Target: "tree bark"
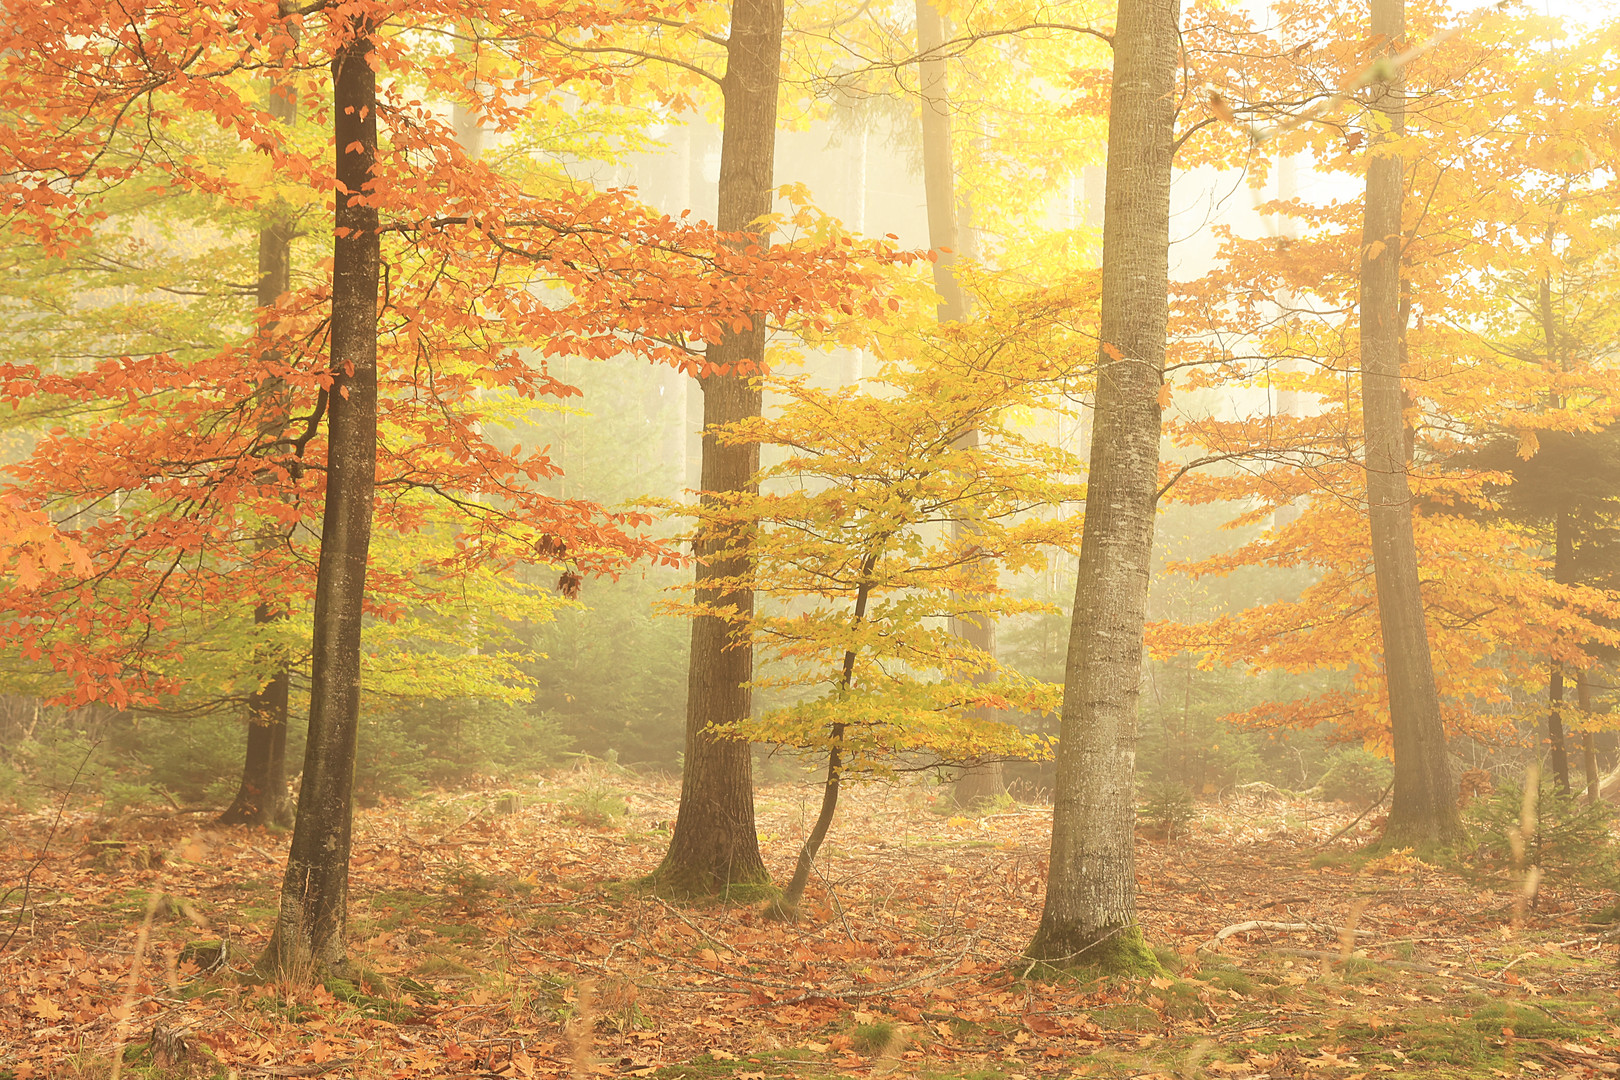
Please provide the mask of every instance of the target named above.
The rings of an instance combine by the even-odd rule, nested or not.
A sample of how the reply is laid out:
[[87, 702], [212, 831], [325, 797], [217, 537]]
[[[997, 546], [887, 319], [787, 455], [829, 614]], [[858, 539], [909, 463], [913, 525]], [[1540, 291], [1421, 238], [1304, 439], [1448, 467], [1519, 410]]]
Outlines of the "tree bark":
[[1145, 616], [1154, 533], [1161, 423], [1160, 393], [1165, 355], [1168, 311], [1169, 200], [1178, 49], [1179, 0], [1121, 0], [1114, 40], [1102, 269], [1101, 340], [1085, 522], [1070, 640], [1057, 767], [1049, 877], [1042, 919], [1026, 956], [1116, 970], [1156, 966], [1136, 927], [1133, 787]]
[[[933, 280], [940, 299], [936, 320], [942, 324], [966, 319], [969, 305], [954, 270], [958, 255], [958, 227], [951, 134], [951, 121], [948, 76], [943, 57], [919, 61], [919, 80], [924, 182], [930, 248], [934, 251]], [[945, 38], [943, 18], [930, 0], [915, 0], [918, 54], [925, 56], [942, 45]]]
[[[919, 82], [924, 184], [930, 247], [936, 255], [931, 272], [938, 297], [937, 321], [941, 324], [966, 320], [971, 310], [956, 272], [960, 250], [948, 74], [944, 58], [919, 60]], [[999, 797], [1004, 791], [1001, 761], [970, 761], [954, 785], [953, 798], [962, 807]], [[944, 18], [930, 0], [915, 0], [918, 54], [926, 56], [945, 42]], [[995, 624], [987, 615], [970, 615], [952, 620], [952, 632], [993, 659], [995, 652]], [[958, 441], [958, 446], [971, 447], [978, 445], [977, 429], [967, 431]], [[953, 536], [960, 542], [968, 531], [961, 521], [953, 521]]]
[[[648, 881], [655, 889], [676, 895], [714, 895], [770, 881], [759, 851], [754, 815], [751, 748], [746, 741], [716, 735], [711, 727], [743, 720], [750, 716], [753, 649], [746, 630], [718, 615], [693, 619], [681, 801], [669, 850]], [[749, 232], [756, 243], [768, 243], [768, 234], [755, 223], [771, 210], [783, 16], [782, 0], [734, 0], [726, 72], [722, 84], [724, 104], [717, 226], [727, 232]], [[765, 327], [762, 316], [747, 331], [729, 332], [707, 351], [707, 362], [724, 370], [699, 379], [704, 398], [700, 485], [705, 503], [719, 507], [725, 492], [757, 492], [758, 444], [722, 445], [715, 436], [720, 427], [761, 414], [762, 394], [756, 379], [764, 370]], [[747, 528], [727, 532], [701, 531], [695, 542], [697, 603], [724, 608], [743, 620], [753, 615], [754, 591], [734, 585], [752, 566]]]
[[349, 862], [352, 834], [353, 784], [361, 687], [360, 639], [375, 482], [377, 383], [377, 306], [379, 290], [380, 245], [377, 210], [366, 201], [377, 153], [376, 87], [371, 63], [373, 26], [355, 17], [348, 26], [354, 38], [333, 57], [334, 123], [337, 180], [330, 342], [332, 388], [329, 397], [326, 493], [314, 609], [310, 715], [303, 775], [278, 920], [260, 967], [303, 978], [344, 966]]
[[[1369, 520], [1394, 752], [1393, 798], [1384, 836], [1386, 843], [1409, 845], [1443, 844], [1461, 835], [1457, 783], [1450, 766], [1426, 628], [1413, 528], [1413, 508], [1408, 476], [1400, 357], [1404, 332], [1400, 316], [1400, 273], [1402, 253], [1403, 164], [1399, 156], [1378, 147], [1404, 132], [1404, 98], [1399, 74], [1383, 84], [1371, 107], [1384, 115], [1386, 134], [1375, 134], [1367, 171], [1360, 291], [1362, 398]], [[1405, 32], [1404, 0], [1372, 0], [1372, 33], [1382, 56], [1396, 56]]]
[[[220, 825], [285, 826], [291, 823], [291, 810], [286, 793], [285, 754], [288, 719], [290, 672], [283, 659], [269, 681], [253, 693], [248, 703], [248, 729], [242, 776], [236, 798], [215, 822]], [[258, 235], [258, 278], [255, 303], [262, 310], [271, 308], [291, 287], [291, 244], [295, 228], [291, 209], [278, 199], [271, 207]], [[294, 86], [274, 84], [268, 96], [268, 112], [285, 125], [294, 124], [298, 112]], [[263, 601], [255, 606], [254, 624], [264, 626], [285, 618], [285, 612]], [[278, 378], [260, 389], [261, 395], [279, 395], [285, 400], [285, 387]], [[259, 540], [261, 545], [275, 544], [280, 538], [273, 531]], [[274, 419], [278, 424], [286, 421], [288, 409], [282, 408]], [[285, 14], [288, 6], [283, 0], [282, 9]]]
[[[1600, 799], [1600, 778], [1594, 734], [1589, 730], [1583, 730], [1582, 735], [1583, 765], [1586, 783], [1586, 798], [1589, 805], [1596, 805]], [[1590, 682], [1584, 669], [1576, 671], [1578, 705], [1584, 717], [1590, 716], [1591, 710]]]
[[[266, 683], [251, 695], [248, 706], [248, 728], [243, 770], [239, 790], [232, 803], [215, 821], [219, 825], [286, 826], [292, 821], [286, 791], [285, 754], [288, 723], [290, 673], [284, 662]], [[260, 603], [255, 610], [255, 624], [266, 625], [285, 617], [273, 611], [268, 604]]]
[[[821, 808], [810, 833], [801, 846], [793, 877], [773, 910], [778, 917], [794, 920], [807, 885], [813, 862], [830, 828], [839, 798], [842, 776], [842, 739], [847, 729], [843, 722], [829, 724], [829, 754]], [[857, 630], [865, 620], [871, 589], [870, 577], [877, 563], [877, 555], [874, 551], [863, 560], [862, 581], [857, 590], [852, 621]], [[854, 673], [857, 656], [852, 648], [843, 655], [838, 690], [846, 694], [854, 684]]]
[[[1572, 791], [1568, 750], [1562, 714], [1565, 686], [1564, 667], [1555, 657], [1550, 663], [1549, 688], [1548, 734], [1554, 775], [1560, 791], [1567, 795]], [[1554, 581], [1560, 584], [1568, 584], [1571, 577], [1573, 523], [1569, 511], [1561, 510], [1554, 519]]]

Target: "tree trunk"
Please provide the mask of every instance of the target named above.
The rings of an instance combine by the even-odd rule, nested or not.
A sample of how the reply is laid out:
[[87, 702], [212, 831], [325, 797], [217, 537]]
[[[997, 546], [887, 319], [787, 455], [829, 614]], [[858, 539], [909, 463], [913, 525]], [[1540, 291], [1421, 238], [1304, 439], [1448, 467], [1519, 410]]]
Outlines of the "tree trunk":
[[[954, 271], [958, 253], [957, 207], [954, 183], [954, 166], [951, 143], [951, 116], [946, 63], [941, 57], [919, 61], [919, 76], [924, 183], [930, 247], [934, 250], [933, 280], [940, 299], [936, 319], [942, 324], [967, 318], [968, 302]], [[945, 37], [943, 18], [930, 0], [916, 0], [917, 46], [919, 54], [925, 55], [943, 44]]]
[[[1586, 784], [1586, 796], [1588, 804], [1595, 805], [1601, 800], [1599, 792], [1601, 780], [1599, 771], [1594, 734], [1589, 730], [1583, 730], [1582, 735], [1583, 762]], [[1591, 709], [1590, 683], [1585, 670], [1581, 669], [1576, 672], [1578, 704], [1584, 718], [1590, 717]]]
[[[931, 271], [938, 298], [937, 321], [941, 324], [966, 320], [970, 306], [955, 270], [960, 252], [948, 76], [943, 57], [919, 61], [919, 81], [924, 183], [930, 247], [937, 255]], [[956, 782], [952, 795], [958, 806], [966, 807], [999, 797], [1004, 791], [1001, 761], [970, 761]], [[945, 39], [944, 19], [930, 0], [916, 0], [917, 48], [921, 56], [941, 47]], [[952, 619], [952, 632], [991, 658], [995, 653], [995, 624], [988, 616], [979, 615]], [[965, 432], [957, 445], [970, 448], [978, 444], [977, 429]], [[968, 531], [961, 521], [953, 521], [953, 536], [960, 541]]]
[[[242, 778], [236, 798], [215, 822], [221, 825], [286, 826], [292, 821], [286, 791], [285, 754], [288, 720], [290, 672], [283, 663], [267, 682], [252, 694], [248, 706], [249, 720]], [[285, 615], [273, 612], [268, 604], [260, 603], [255, 610], [255, 623], [261, 625], [277, 621]]]
[[1121, 0], [1114, 40], [1113, 84], [1110, 108], [1101, 292], [1101, 342], [1085, 523], [1065, 680], [1065, 696], [1058, 753], [1049, 878], [1042, 919], [1027, 956], [1112, 970], [1156, 967], [1136, 927], [1133, 787], [1145, 616], [1154, 532], [1161, 421], [1159, 400], [1167, 335], [1169, 200], [1178, 49], [1179, 0]]
[[348, 25], [354, 39], [338, 51], [333, 62], [337, 196], [336, 201], [330, 342], [332, 390], [329, 396], [327, 474], [319, 566], [314, 607], [310, 714], [302, 783], [278, 919], [261, 967], [304, 978], [345, 965], [346, 908], [352, 827], [352, 795], [360, 699], [360, 637], [375, 480], [377, 383], [377, 312], [380, 254], [377, 210], [365, 201], [377, 153], [376, 77], [370, 65], [372, 27], [356, 17]]
[[[746, 631], [717, 616], [699, 616], [693, 620], [681, 799], [670, 847], [648, 881], [655, 889], [676, 895], [712, 895], [768, 883], [769, 875], [760, 856], [754, 817], [751, 748], [746, 741], [714, 735], [710, 727], [746, 719], [750, 714], [753, 650]], [[727, 232], [750, 231], [761, 246], [769, 237], [754, 223], [770, 212], [783, 18], [782, 0], [734, 0], [726, 77], [722, 81], [724, 108], [717, 226]], [[730, 332], [708, 349], [707, 361], [728, 371], [700, 378], [704, 401], [700, 486], [706, 503], [718, 507], [724, 492], [757, 492], [758, 444], [722, 445], [715, 436], [720, 427], [761, 414], [762, 396], [756, 379], [764, 370], [765, 326], [760, 317], [748, 331]], [[727, 586], [723, 580], [744, 576], [751, 564], [747, 529], [726, 534], [701, 533], [694, 543], [697, 602], [727, 608], [743, 620], [753, 615], [753, 590]]]
[[814, 860], [829, 830], [835, 814], [841, 787], [842, 754], [839, 744], [847, 727], [843, 723], [830, 724], [830, 735], [833, 745], [829, 752], [822, 802], [817, 819], [801, 847], [793, 876], [782, 896], [770, 909], [769, 913], [775, 918], [791, 921], [797, 920], [799, 906], [808, 883]]
[[[797, 919], [798, 908], [807, 885], [813, 862], [830, 828], [839, 798], [842, 775], [842, 740], [847, 726], [841, 722], [834, 722], [829, 727], [829, 754], [821, 808], [810, 833], [801, 846], [794, 874], [782, 896], [772, 909], [776, 916], [791, 921]], [[852, 622], [855, 629], [864, 621], [871, 591], [870, 577], [879, 558], [875, 551], [862, 560], [862, 581], [857, 590]], [[843, 656], [838, 688], [841, 693], [847, 693], [854, 684], [856, 652], [850, 648]]]
[[[285, 752], [288, 718], [290, 673], [283, 659], [269, 681], [249, 698], [247, 743], [238, 795], [216, 821], [219, 825], [286, 826], [292, 822], [286, 793]], [[273, 205], [258, 234], [258, 277], [256, 303], [261, 310], [270, 308], [290, 289], [291, 245], [295, 226], [290, 208], [278, 199]], [[296, 121], [297, 105], [294, 86], [275, 84], [268, 95], [268, 112], [285, 125]], [[255, 606], [254, 623], [262, 627], [285, 617], [285, 612], [263, 601]], [[261, 394], [286, 396], [281, 380], [276, 379], [261, 388]], [[279, 535], [273, 530], [259, 541], [261, 546], [279, 543]], [[288, 410], [283, 407], [275, 418], [278, 425], [286, 420]], [[283, 0], [282, 9], [285, 14], [288, 4]]]
[[[1403, 330], [1400, 317], [1400, 272], [1402, 249], [1403, 164], [1398, 154], [1379, 152], [1377, 145], [1404, 131], [1404, 103], [1399, 75], [1383, 85], [1372, 107], [1385, 115], [1388, 133], [1376, 135], [1367, 171], [1360, 300], [1362, 396], [1369, 520], [1394, 752], [1393, 799], [1383, 838], [1389, 843], [1426, 845], [1447, 842], [1460, 835], [1457, 783], [1450, 766], [1426, 629], [1413, 530], [1413, 508], [1409, 484], [1400, 364]], [[1404, 0], [1372, 0], [1372, 33], [1383, 56], [1396, 56], [1405, 32]]]
[[[1568, 750], [1562, 715], [1565, 686], [1564, 669], [1560, 660], [1554, 659], [1550, 662], [1549, 689], [1548, 735], [1554, 775], [1560, 791], [1567, 795], [1572, 791]], [[1554, 555], [1554, 580], [1560, 584], [1568, 584], [1571, 576], [1573, 526], [1570, 513], [1564, 509], [1555, 518]]]

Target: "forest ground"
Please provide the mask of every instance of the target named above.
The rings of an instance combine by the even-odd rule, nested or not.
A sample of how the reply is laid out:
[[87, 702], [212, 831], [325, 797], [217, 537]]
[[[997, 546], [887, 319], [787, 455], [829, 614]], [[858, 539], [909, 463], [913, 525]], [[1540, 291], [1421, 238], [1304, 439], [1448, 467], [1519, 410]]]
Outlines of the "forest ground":
[[[799, 925], [768, 923], [754, 906], [673, 907], [621, 884], [657, 864], [676, 808], [677, 784], [598, 768], [565, 772], [517, 788], [439, 795], [358, 812], [349, 931], [359, 975], [312, 989], [245, 980], [273, 922], [287, 835], [207, 826], [199, 814], [102, 817], [69, 806], [42, 860], [56, 808], [11, 816], [0, 835], [0, 893], [32, 874], [26, 911], [17, 891], [0, 908], [0, 970], [0, 1080], [102, 1076], [164, 1077], [503, 1078], [617, 1076], [727, 1080], [849, 1076], [990, 1080], [1047, 1077], [1179, 1078], [1620, 1077], [1620, 978], [1612, 925], [1593, 921], [1614, 895], [1546, 881], [1534, 909], [1515, 916], [1515, 881], [1466, 877], [1397, 852], [1369, 860], [1343, 857], [1376, 834], [1366, 821], [1321, 854], [1318, 847], [1355, 816], [1355, 809], [1257, 792], [1201, 806], [1182, 837], [1138, 841], [1141, 919], [1168, 972], [1132, 981], [1025, 980], [1012, 959], [1032, 935], [1041, 907], [1050, 809], [1025, 806], [976, 818], [935, 813], [936, 788], [856, 789], [841, 808]], [[763, 788], [759, 821], [768, 863], [785, 872], [820, 793], [802, 784]], [[1213, 944], [1222, 930], [1249, 921], [1311, 926], [1236, 932]]]

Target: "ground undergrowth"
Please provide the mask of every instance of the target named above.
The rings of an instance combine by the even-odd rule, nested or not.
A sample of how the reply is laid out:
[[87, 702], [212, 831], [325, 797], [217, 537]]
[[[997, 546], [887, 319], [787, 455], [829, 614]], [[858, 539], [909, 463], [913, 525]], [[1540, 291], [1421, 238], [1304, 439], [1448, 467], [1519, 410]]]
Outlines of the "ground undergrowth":
[[[273, 920], [286, 835], [199, 825], [202, 815], [108, 818], [72, 809], [41, 859], [54, 812], [12, 816], [0, 841], [0, 883], [30, 885], [0, 907], [0, 1004], [0, 1080], [121, 1075], [140, 1078], [640, 1076], [721, 1080], [837, 1076], [986, 1080], [1050, 1077], [1149, 1078], [1620, 1077], [1620, 993], [1611, 894], [1551, 878], [1530, 905], [1512, 876], [1477, 877], [1397, 852], [1351, 857], [1375, 832], [1371, 822], [1320, 850], [1356, 811], [1264, 793], [1200, 806], [1179, 837], [1138, 841], [1141, 919], [1166, 973], [1135, 982], [1032, 970], [1015, 959], [1034, 931], [1043, 894], [1049, 810], [1017, 806], [979, 817], [934, 814], [924, 787], [859, 793], [837, 824], [797, 925], [769, 922], [752, 906], [676, 907], [627, 885], [659, 862], [677, 803], [674, 782], [586, 770], [525, 787], [436, 796], [359, 813], [351, 906], [353, 973], [319, 987], [254, 983], [250, 972]], [[761, 792], [761, 833], [769, 864], [785, 875], [818, 793], [786, 785]]]

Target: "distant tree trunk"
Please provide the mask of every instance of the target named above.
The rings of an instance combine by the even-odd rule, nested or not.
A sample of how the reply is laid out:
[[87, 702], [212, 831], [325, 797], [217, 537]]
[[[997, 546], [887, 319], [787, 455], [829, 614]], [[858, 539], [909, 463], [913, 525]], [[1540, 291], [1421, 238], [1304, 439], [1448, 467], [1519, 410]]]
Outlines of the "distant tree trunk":
[[1055, 792], [1049, 877], [1043, 914], [1027, 956], [1115, 970], [1155, 966], [1136, 926], [1133, 787], [1145, 616], [1153, 544], [1162, 417], [1159, 399], [1167, 343], [1169, 198], [1179, 36], [1179, 0], [1120, 0], [1114, 43], [1102, 267], [1100, 349], [1084, 530], [1066, 673]]
[[[930, 246], [936, 253], [932, 277], [940, 299], [936, 318], [941, 324], [966, 319], [969, 303], [954, 271], [959, 252], [948, 77], [943, 57], [919, 61], [919, 75], [924, 182]], [[940, 47], [945, 39], [943, 18], [930, 0], [916, 0], [917, 46], [920, 55]]]
[[[701, 616], [693, 619], [681, 799], [670, 847], [648, 882], [656, 889], [676, 895], [715, 895], [737, 886], [767, 884], [770, 878], [759, 852], [754, 815], [751, 748], [746, 741], [714, 735], [710, 726], [744, 720], [751, 714], [752, 642], [723, 617]], [[755, 222], [771, 210], [783, 14], [782, 0], [733, 0], [727, 70], [722, 83], [724, 106], [717, 226], [727, 232], [751, 231], [760, 245], [769, 239]], [[731, 369], [743, 364], [751, 370], [702, 377], [704, 403], [700, 486], [705, 502], [718, 506], [724, 492], [757, 492], [758, 444], [723, 445], [715, 432], [726, 425], [761, 414], [762, 394], [755, 379], [764, 371], [765, 326], [762, 317], [746, 332], [727, 332], [722, 341], [709, 347], [707, 362]], [[697, 602], [727, 608], [743, 619], [753, 615], [754, 591], [725, 583], [745, 575], [751, 565], [749, 529], [701, 534], [695, 542]]]
[[[222, 825], [285, 826], [292, 821], [286, 791], [285, 756], [288, 719], [290, 672], [283, 663], [269, 680], [250, 696], [248, 706], [248, 727], [243, 772], [238, 792], [232, 803], [215, 822]], [[255, 607], [255, 623], [262, 626], [285, 617], [262, 603]]]
[[[1588, 804], [1595, 805], [1600, 801], [1600, 788], [1601, 780], [1598, 764], [1594, 734], [1588, 729], [1582, 732], [1583, 761], [1586, 784], [1586, 796]], [[1584, 717], [1590, 716], [1591, 708], [1590, 683], [1585, 670], [1581, 669], [1576, 672], [1578, 705]]]
[[[1384, 84], [1371, 106], [1386, 116], [1388, 134], [1377, 134], [1367, 170], [1360, 304], [1362, 391], [1369, 520], [1394, 752], [1393, 800], [1384, 835], [1387, 842], [1422, 845], [1447, 842], [1460, 834], [1457, 782], [1449, 762], [1425, 622], [1413, 528], [1413, 508], [1409, 483], [1400, 363], [1403, 330], [1400, 317], [1400, 272], [1402, 252], [1403, 164], [1398, 154], [1378, 151], [1377, 146], [1404, 131], [1404, 101], [1399, 75]], [[1405, 32], [1404, 0], [1372, 0], [1372, 33], [1382, 55], [1395, 56]]]
[[333, 57], [333, 108], [337, 182], [330, 334], [332, 389], [328, 401], [328, 443], [325, 503], [314, 609], [310, 714], [302, 783], [277, 923], [260, 967], [302, 977], [344, 966], [349, 863], [352, 835], [353, 786], [361, 686], [360, 639], [375, 482], [377, 402], [377, 304], [379, 296], [380, 243], [377, 211], [362, 195], [371, 180], [377, 153], [377, 106], [374, 73], [370, 65], [373, 26], [354, 17], [347, 26], [354, 38]]
[[[247, 741], [239, 793], [215, 823], [223, 825], [284, 826], [292, 822], [286, 791], [285, 754], [288, 719], [290, 673], [283, 659], [268, 681], [249, 697]], [[291, 250], [294, 226], [291, 209], [278, 200], [272, 207], [258, 234], [258, 275], [256, 302], [260, 310], [272, 307], [291, 286]], [[297, 111], [296, 90], [289, 84], [272, 86], [267, 103], [270, 114], [285, 125], [295, 123]], [[285, 617], [284, 611], [263, 601], [255, 606], [254, 623], [263, 627]], [[260, 390], [264, 395], [279, 394], [285, 399], [285, 388], [278, 380]], [[274, 532], [260, 541], [265, 544], [279, 542]], [[285, 423], [287, 410], [283, 408], [275, 420]]]
[[[1549, 691], [1548, 734], [1554, 775], [1560, 791], [1568, 796], [1572, 789], [1566, 738], [1562, 715], [1565, 686], [1563, 663], [1555, 658], [1550, 662]], [[1560, 584], [1568, 584], [1571, 576], [1573, 526], [1570, 513], [1562, 509], [1555, 518], [1554, 554], [1554, 580]]]
[[[937, 321], [942, 324], [968, 319], [969, 302], [955, 271], [960, 251], [948, 75], [943, 57], [919, 61], [924, 183], [930, 246], [937, 254], [931, 271], [938, 296]], [[1004, 790], [1001, 761], [970, 761], [954, 785], [953, 800], [964, 807], [1000, 796]], [[943, 17], [930, 0], [916, 0], [918, 54], [939, 48], [946, 38]], [[992, 657], [995, 653], [995, 624], [987, 615], [952, 619], [952, 630], [967, 643]], [[977, 429], [967, 431], [957, 443], [970, 448], [978, 443]], [[968, 530], [961, 521], [953, 521], [953, 535], [960, 541]]]

